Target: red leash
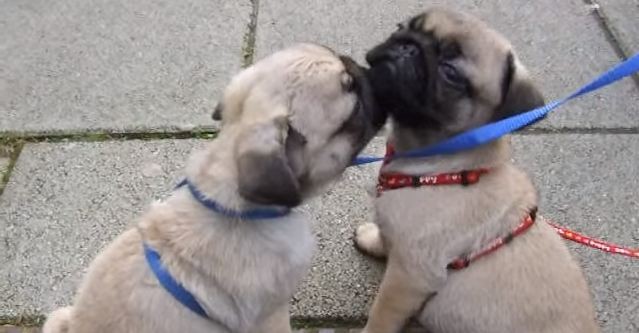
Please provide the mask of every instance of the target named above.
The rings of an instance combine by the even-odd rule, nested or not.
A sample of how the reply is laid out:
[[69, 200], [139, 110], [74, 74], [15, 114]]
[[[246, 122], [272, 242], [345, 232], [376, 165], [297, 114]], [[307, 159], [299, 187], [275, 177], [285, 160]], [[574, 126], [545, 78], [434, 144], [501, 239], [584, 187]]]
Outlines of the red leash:
[[559, 235], [565, 239], [593, 248], [609, 253], [618, 254], [635, 258], [639, 258], [639, 249], [635, 249], [621, 246], [592, 238], [578, 233], [566, 228], [554, 224], [548, 221], [546, 221], [549, 225], [553, 227]]

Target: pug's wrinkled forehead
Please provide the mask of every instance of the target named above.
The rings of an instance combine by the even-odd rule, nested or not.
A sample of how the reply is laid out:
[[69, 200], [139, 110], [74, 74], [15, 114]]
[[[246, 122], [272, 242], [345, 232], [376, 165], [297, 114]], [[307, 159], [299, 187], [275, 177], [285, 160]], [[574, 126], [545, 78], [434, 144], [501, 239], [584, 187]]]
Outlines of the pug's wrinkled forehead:
[[481, 88], [476, 90], [481, 92], [486, 100], [500, 101], [504, 89], [503, 85], [509, 83], [506, 77], [511, 75], [515, 68], [523, 75], [524, 68], [516, 63], [516, 58], [511, 43], [499, 33], [477, 18], [468, 14], [449, 10], [442, 8], [433, 8], [408, 20], [405, 24], [413, 29], [420, 30], [427, 34], [431, 34], [438, 44], [442, 59], [451, 59], [453, 65], [459, 67], [470, 81], [472, 86]]
[[[334, 100], [336, 96], [343, 93], [342, 89], [351, 85], [353, 81], [350, 67], [345, 60], [328, 47], [316, 44], [299, 44], [276, 52], [262, 59], [234, 76], [225, 90], [223, 98], [217, 105], [212, 115], [213, 120], [230, 120], [253, 115], [248, 115], [244, 107], [246, 100], [260, 98], [268, 99], [274, 103], [283, 103], [290, 116], [298, 110], [290, 105], [292, 100], [303, 98], [308, 100], [309, 105], [324, 99]], [[255, 117], [266, 117], [262, 114]]]

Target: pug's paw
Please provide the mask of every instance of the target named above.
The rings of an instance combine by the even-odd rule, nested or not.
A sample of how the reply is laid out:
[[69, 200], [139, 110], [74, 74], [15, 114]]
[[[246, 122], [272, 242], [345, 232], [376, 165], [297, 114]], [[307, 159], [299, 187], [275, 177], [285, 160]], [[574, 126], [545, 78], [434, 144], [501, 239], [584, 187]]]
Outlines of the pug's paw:
[[369, 222], [361, 225], [356, 229], [354, 238], [356, 247], [363, 252], [368, 255], [379, 258], [385, 258], [387, 254], [387, 250], [384, 244], [379, 227], [377, 224]]

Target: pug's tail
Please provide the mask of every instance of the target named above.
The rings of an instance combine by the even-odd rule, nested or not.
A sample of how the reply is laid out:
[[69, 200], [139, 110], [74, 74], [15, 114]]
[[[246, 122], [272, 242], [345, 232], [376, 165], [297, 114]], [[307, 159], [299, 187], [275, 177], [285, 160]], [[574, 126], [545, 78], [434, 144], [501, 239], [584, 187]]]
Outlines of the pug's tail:
[[67, 307], [59, 308], [51, 313], [48, 317], [43, 327], [43, 333], [68, 333], [70, 329], [70, 324], [73, 307], [69, 306]]

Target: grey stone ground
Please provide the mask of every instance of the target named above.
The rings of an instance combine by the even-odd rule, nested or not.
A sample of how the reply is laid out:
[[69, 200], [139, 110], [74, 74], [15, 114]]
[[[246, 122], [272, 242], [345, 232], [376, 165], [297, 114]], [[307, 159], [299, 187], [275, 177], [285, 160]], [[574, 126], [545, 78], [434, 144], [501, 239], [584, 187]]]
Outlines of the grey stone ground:
[[[308, 329], [294, 330], [293, 333], [358, 333], [362, 330], [358, 329], [339, 328], [337, 329]], [[38, 328], [30, 328], [32, 327], [27, 328], [12, 326], [7, 325], [7, 326], [0, 327], [0, 333], [41, 333], [41, 330]], [[414, 331], [406, 331], [406, 333], [411, 333]]]
[[8, 170], [8, 168], [10, 160], [8, 157], [1, 157], [0, 155], [0, 177], [1, 179]]
[[609, 24], [615, 38], [622, 50], [629, 54], [634, 52], [635, 54], [639, 48], [639, 19], [639, 0], [596, 0], [601, 6], [601, 12]]
[[0, 121], [0, 131], [8, 132], [111, 131], [146, 131], [160, 128], [173, 130], [188, 129], [207, 123], [221, 89], [231, 75], [242, 65], [243, 37], [247, 32], [251, 5], [250, 1], [210, 1], [196, 0], [174, 1], [143, 0], [139, 1], [70, 0], [58, 1], [35, 0], [23, 1], [12, 0], [0, 2], [0, 76], [0, 108], [4, 111]]
[[[96, 131], [135, 133], [154, 131], [172, 132], [213, 126], [208, 117], [225, 82], [245, 62], [296, 41], [318, 41], [361, 60], [364, 51], [392, 31], [396, 22], [440, 1], [401, 0], [392, 2], [348, 1], [301, 2], [292, 0], [222, 1], [187, 0], [178, 3], [147, 0], [133, 2], [64, 0], [59, 2], [0, 0], [0, 139], [10, 133], [25, 135], [87, 133], [58, 143], [26, 143], [0, 201], [0, 324], [17, 321], [22, 315], [43, 315], [55, 306], [68, 303], [80, 276], [97, 251], [130, 223], [149, 202], [164, 195], [179, 178], [185, 155], [204, 143], [202, 139], [126, 140], [86, 143]], [[585, 233], [627, 245], [639, 245], [639, 177], [636, 170], [639, 157], [639, 93], [636, 82], [626, 80], [558, 111], [537, 127], [554, 133], [516, 136], [516, 161], [531, 173], [541, 192], [543, 215]], [[573, 0], [505, 1], [457, 0], [444, 3], [478, 14], [509, 37], [549, 98], [561, 97], [627, 55], [638, 51], [639, 7], [637, 0], [600, 0], [598, 11], [590, 1]], [[307, 322], [354, 322], [364, 318], [384, 267], [353, 250], [351, 237], [354, 226], [369, 219], [368, 200], [364, 190], [375, 178], [376, 165], [351, 169], [331, 191], [303, 208], [319, 221], [314, 225], [320, 247], [310, 274], [292, 302], [294, 317]], [[604, 332], [639, 332], [639, 262], [571, 245], [590, 281]], [[383, 138], [376, 139], [368, 149], [380, 154]]]
[[[358, 333], [362, 330], [358, 329], [339, 328], [337, 329], [308, 329], [294, 330], [293, 333]], [[0, 326], [0, 333], [41, 333], [41, 330], [39, 328], [27, 327], [29, 328], [12, 326], [6, 325], [8, 326]], [[413, 330], [409, 330], [404, 333], [415, 333], [418, 331]]]

